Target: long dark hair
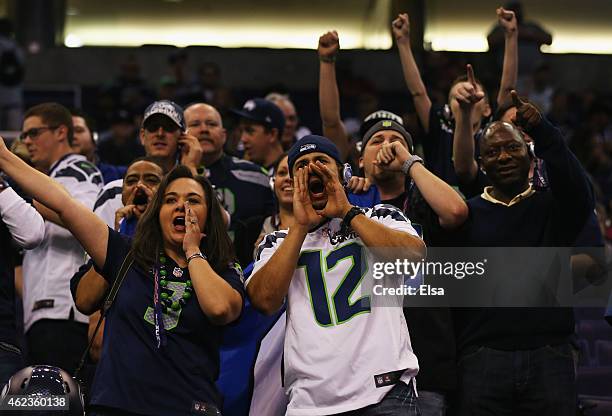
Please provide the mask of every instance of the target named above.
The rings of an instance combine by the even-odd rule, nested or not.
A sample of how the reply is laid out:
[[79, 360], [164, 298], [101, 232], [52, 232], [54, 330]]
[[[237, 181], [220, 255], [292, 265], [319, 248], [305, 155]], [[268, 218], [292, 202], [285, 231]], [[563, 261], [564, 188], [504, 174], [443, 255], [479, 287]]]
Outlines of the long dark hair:
[[137, 264], [146, 271], [155, 264], [159, 252], [163, 244], [163, 237], [159, 217], [160, 210], [163, 203], [163, 197], [169, 185], [174, 181], [181, 178], [193, 179], [201, 185], [204, 191], [207, 214], [205, 225], [206, 237], [201, 240], [200, 248], [207, 256], [212, 268], [218, 273], [226, 269], [230, 263], [235, 262], [235, 255], [233, 246], [227, 232], [227, 228], [224, 221], [224, 214], [215, 192], [209, 181], [203, 176], [194, 176], [189, 168], [181, 165], [170, 171], [163, 179], [144, 213], [138, 222], [132, 246]]

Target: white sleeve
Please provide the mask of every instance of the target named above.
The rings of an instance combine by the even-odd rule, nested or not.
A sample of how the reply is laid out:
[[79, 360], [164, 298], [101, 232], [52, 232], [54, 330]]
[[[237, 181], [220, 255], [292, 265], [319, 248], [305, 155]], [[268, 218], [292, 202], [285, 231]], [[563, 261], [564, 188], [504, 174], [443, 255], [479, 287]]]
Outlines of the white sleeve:
[[258, 246], [253, 269], [249, 277], [245, 283], [245, 287], [248, 286], [251, 277], [260, 269], [264, 266], [271, 257], [287, 235], [287, 231], [276, 231], [266, 235]]
[[29, 204], [24, 200], [10, 187], [0, 193], [0, 217], [7, 227], [13, 238], [19, 246], [26, 249], [30, 249], [34, 248], [40, 244], [44, 238], [45, 232], [44, 220], [40, 214]]
[[384, 204], [379, 204], [366, 210], [366, 215], [370, 218], [382, 224], [391, 229], [399, 231], [403, 231], [415, 236], [420, 237], [416, 230], [412, 226], [410, 221], [402, 211], [392, 205]]

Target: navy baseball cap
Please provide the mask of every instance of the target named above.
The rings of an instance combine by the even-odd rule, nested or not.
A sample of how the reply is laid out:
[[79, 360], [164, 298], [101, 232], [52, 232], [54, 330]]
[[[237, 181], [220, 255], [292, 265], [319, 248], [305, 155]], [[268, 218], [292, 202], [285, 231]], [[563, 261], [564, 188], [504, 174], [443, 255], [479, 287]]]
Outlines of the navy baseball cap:
[[285, 118], [280, 108], [275, 104], [268, 100], [261, 98], [254, 98], [245, 102], [241, 110], [230, 110], [235, 114], [245, 119], [251, 120], [264, 125], [270, 128], [276, 128], [279, 132], [279, 138], [282, 134], [285, 124]]
[[408, 131], [400, 124], [393, 120], [388, 119], [386, 120], [381, 120], [374, 124], [364, 135], [362, 141], [361, 151], [362, 155], [368, 141], [379, 131], [391, 130], [395, 131], [401, 134], [405, 140], [411, 153], [414, 152], [413, 147], [413, 142], [412, 137]]
[[143, 121], [143, 125], [152, 116], [157, 114], [161, 114], [166, 116], [172, 120], [179, 128], [182, 132], [186, 130], [186, 125], [185, 120], [183, 114], [183, 109], [177, 104], [171, 101], [167, 100], [162, 100], [160, 101], [156, 101], [147, 107], [145, 111]]
[[342, 164], [339, 152], [336, 146], [332, 141], [325, 137], [316, 135], [308, 135], [305, 136], [293, 145], [288, 152], [288, 165], [290, 174], [292, 177], [293, 166], [300, 157], [306, 154], [317, 152], [326, 154], [335, 160], [338, 164]]

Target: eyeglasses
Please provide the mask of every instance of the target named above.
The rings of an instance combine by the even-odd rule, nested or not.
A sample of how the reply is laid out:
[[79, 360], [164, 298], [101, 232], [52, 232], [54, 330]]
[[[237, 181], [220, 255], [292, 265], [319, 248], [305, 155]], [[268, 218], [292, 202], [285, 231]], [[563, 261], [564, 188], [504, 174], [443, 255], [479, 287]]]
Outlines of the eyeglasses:
[[48, 130], [54, 130], [58, 128], [58, 126], [54, 126], [56, 127], [42, 127], [32, 128], [28, 130], [21, 133], [19, 137], [20, 140], [23, 141], [28, 137], [29, 137], [33, 140], [37, 139], [38, 137], [43, 131]]
[[147, 122], [144, 126], [145, 130], [151, 133], [155, 133], [161, 128], [166, 132], [173, 133], [180, 129], [175, 123], [170, 120], [160, 118], [160, 119]]

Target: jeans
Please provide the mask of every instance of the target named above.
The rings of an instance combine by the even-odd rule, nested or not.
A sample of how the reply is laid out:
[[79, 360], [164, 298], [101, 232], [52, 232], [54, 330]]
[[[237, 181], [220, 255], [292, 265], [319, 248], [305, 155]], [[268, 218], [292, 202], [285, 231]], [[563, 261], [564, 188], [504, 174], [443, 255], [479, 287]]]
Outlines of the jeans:
[[502, 416], [506, 415], [571, 416], [576, 415], [576, 390], [573, 351], [569, 343], [553, 346], [547, 346], [532, 350], [510, 351], [503, 351], [482, 347], [461, 357], [458, 361], [461, 415], [489, 415]]
[[412, 382], [408, 385], [402, 382], [398, 382], [384, 397], [382, 401], [364, 408], [351, 411], [340, 414], [337, 416], [421, 416], [418, 406], [417, 401]]
[[447, 400], [445, 394], [438, 392], [432, 391], [418, 390], [418, 398], [417, 400], [419, 409], [422, 416], [442, 416], [446, 415], [447, 410], [448, 406]]
[[0, 392], [3, 386], [7, 383], [11, 376], [24, 367], [24, 360], [18, 348], [12, 345], [0, 342]]

